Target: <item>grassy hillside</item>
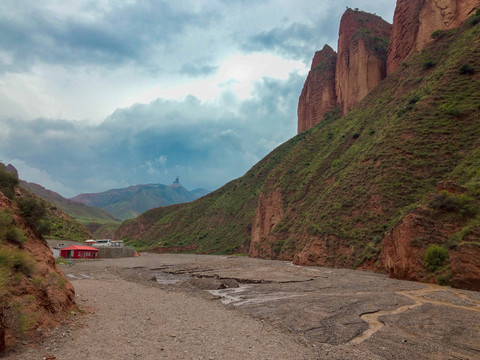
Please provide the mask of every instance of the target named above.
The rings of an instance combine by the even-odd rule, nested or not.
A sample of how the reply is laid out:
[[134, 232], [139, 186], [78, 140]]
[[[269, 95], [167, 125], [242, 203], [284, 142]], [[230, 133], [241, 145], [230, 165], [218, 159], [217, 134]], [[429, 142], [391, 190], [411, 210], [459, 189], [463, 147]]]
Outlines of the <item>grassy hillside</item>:
[[92, 236], [85, 226], [68, 215], [61, 209], [55, 205], [24, 188], [20, 187], [16, 190], [20, 199], [31, 199], [38, 203], [45, 211], [43, 219], [45, 223], [44, 229], [41, 232], [44, 237], [50, 239], [66, 239], [81, 242], [92, 237]]
[[119, 222], [109, 222], [111, 223], [107, 223], [103, 224], [97, 228], [93, 231], [92, 231], [94, 240], [95, 239], [110, 239], [114, 237], [114, 234], [116, 230], [117, 230], [121, 223]]
[[91, 237], [90, 233], [84, 226], [62, 211], [59, 207], [35, 194], [22, 186], [17, 186], [26, 182], [19, 181], [17, 172], [12, 173], [4, 164], [0, 163], [0, 189], [10, 200], [15, 199], [16, 206], [18, 206], [23, 216], [29, 221], [30, 225], [36, 229], [38, 233], [48, 238], [61, 239], [67, 239], [77, 241], [83, 241]]
[[160, 246], [184, 246], [194, 243], [197, 247], [196, 251], [204, 253], [222, 253], [247, 252], [251, 229], [252, 218], [257, 205], [259, 192], [269, 172], [279, 164], [297, 142], [295, 139], [281, 146], [273, 153], [265, 158], [241, 178], [227, 184], [220, 189], [194, 202], [149, 210], [135, 219], [125, 221], [117, 232], [116, 237], [120, 237], [139, 247]]
[[[65, 316], [67, 310], [74, 308], [74, 291], [72, 286], [66, 279], [63, 273], [57, 269], [51, 251], [43, 238], [39, 234], [45, 227], [45, 213], [40, 203], [24, 196], [23, 191], [14, 188], [18, 182], [16, 175], [4, 172], [4, 168], [0, 163], [0, 356], [7, 346], [11, 346], [17, 341], [23, 340], [27, 334], [39, 336], [33, 333], [36, 328], [46, 329], [59, 323]], [[4, 191], [9, 197], [4, 196]]]
[[[282, 196], [284, 217], [272, 230], [268, 246], [260, 245], [259, 252], [262, 256], [288, 258], [300, 253], [311, 239], [325, 237], [343, 245], [353, 247], [354, 251], [345, 256], [343, 266], [355, 266], [369, 253], [378, 253], [380, 240], [410, 210], [428, 202], [438, 183], [448, 179], [466, 187], [473, 202], [479, 201], [480, 157], [480, 25], [475, 21], [456, 31], [437, 32], [433, 44], [420, 53], [414, 55], [376, 88], [347, 115], [342, 117], [333, 111], [319, 126], [298, 135], [272, 152], [242, 177], [229, 183], [217, 191], [193, 203], [148, 211], [136, 219], [124, 222], [117, 232], [117, 236], [141, 247], [163, 247], [195, 245], [188, 250], [206, 253], [248, 252], [252, 225], [260, 193], [268, 195], [278, 188]], [[478, 214], [474, 213], [465, 224], [472, 229], [478, 221]]]
[[92, 223], [102, 224], [110, 222], [119, 222], [117, 219], [105, 211], [97, 207], [88, 206], [84, 204], [70, 200], [53, 191], [46, 189], [38, 184], [20, 181], [20, 184], [27, 189], [44, 199], [52, 203], [80, 222], [85, 225]]

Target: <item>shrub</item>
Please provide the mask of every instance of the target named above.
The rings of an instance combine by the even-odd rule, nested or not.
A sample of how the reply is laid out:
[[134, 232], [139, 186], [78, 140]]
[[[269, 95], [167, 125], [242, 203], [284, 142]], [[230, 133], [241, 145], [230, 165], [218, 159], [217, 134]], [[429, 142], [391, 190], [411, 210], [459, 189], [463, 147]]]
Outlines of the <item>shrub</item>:
[[41, 219], [45, 216], [46, 212], [45, 205], [41, 202], [33, 198], [21, 198], [17, 200], [17, 204], [21, 212], [21, 214], [25, 219], [29, 225], [38, 230], [38, 226]]
[[473, 66], [469, 64], [463, 64], [459, 69], [459, 73], [463, 75], [466, 74], [472, 75], [475, 74], [475, 70]]
[[417, 95], [413, 97], [409, 100], [409, 104], [413, 104], [412, 105], [417, 103], [420, 99], [421, 98]]
[[439, 38], [443, 37], [444, 33], [442, 30], [438, 30], [434, 31], [431, 35], [431, 38], [434, 39], [441, 39]]
[[8, 268], [11, 266], [10, 263], [10, 250], [7, 248], [4, 247], [0, 248], [0, 268]]
[[39, 220], [36, 225], [37, 231], [41, 234], [43, 235], [50, 234], [51, 230], [51, 224], [44, 220]]
[[10, 226], [6, 231], [5, 234], [5, 238], [9, 241], [14, 243], [21, 244], [25, 242], [26, 240], [25, 234], [24, 234], [23, 230], [14, 226]]
[[448, 212], [456, 212], [458, 209], [458, 205], [455, 200], [455, 197], [445, 192], [441, 192], [441, 193], [435, 195], [430, 202], [429, 206], [434, 209], [443, 211]]
[[[9, 274], [10, 276], [8, 269], [5, 268], [0, 266], [0, 298], [5, 294], [7, 290], [7, 286], [9, 281]], [[1, 262], [1, 258], [0, 260]]]
[[18, 271], [19, 271], [28, 276], [30, 276], [34, 269], [36, 265], [36, 261], [27, 253], [24, 251], [19, 250], [16, 250], [12, 251], [12, 259], [13, 267]]
[[36, 277], [38, 278], [33, 278], [31, 281], [34, 286], [38, 288], [41, 288], [42, 287], [44, 282], [44, 278], [40, 277]]
[[429, 206], [434, 209], [446, 212], [457, 213], [462, 216], [469, 217], [474, 216], [478, 211], [478, 205], [474, 199], [464, 194], [455, 195], [451, 195], [446, 192], [441, 192], [440, 194], [436, 194], [430, 202]]
[[341, 160], [340, 159], [336, 159], [332, 161], [331, 166], [332, 168], [340, 166], [341, 162]]
[[450, 272], [447, 272], [447, 273], [436, 276], [435, 278], [438, 285], [445, 286], [449, 285], [450, 277]]
[[449, 36], [457, 32], [457, 29], [455, 28], [447, 30], [437, 30], [435, 31], [431, 34], [431, 38], [437, 40], [442, 38], [446, 36]]
[[476, 13], [471, 17], [467, 21], [470, 26], [474, 26], [480, 23], [480, 9], [477, 9]]
[[13, 330], [16, 333], [21, 336], [34, 325], [36, 321], [34, 319], [30, 319], [27, 315], [22, 313], [22, 305], [15, 303], [11, 303], [4, 299], [0, 299], [0, 327], [1, 327]]
[[4, 210], [5, 211], [0, 211], [0, 234], [1, 234], [13, 223], [13, 219], [11, 215], [8, 211]]
[[440, 106], [440, 109], [446, 112], [447, 115], [454, 116], [458, 116], [462, 114], [462, 112], [458, 105], [454, 103], [450, 103], [452, 104], [444, 104]]
[[16, 185], [18, 185], [19, 181], [17, 177], [13, 174], [5, 170], [5, 169], [2, 163], [3, 168], [0, 168], [0, 190], [4, 195], [10, 199], [14, 199], [15, 193], [14, 189]]
[[437, 245], [433, 244], [426, 249], [424, 256], [424, 260], [426, 268], [433, 273], [435, 271], [444, 264], [445, 260], [447, 260], [449, 256], [447, 249]]
[[423, 68], [426, 70], [431, 68], [435, 66], [436, 64], [436, 62], [434, 60], [430, 59], [428, 60], [426, 60], [423, 64]]
[[36, 266], [36, 262], [27, 252], [17, 249], [0, 248], [0, 268], [13, 271], [19, 271], [28, 276], [32, 273]]

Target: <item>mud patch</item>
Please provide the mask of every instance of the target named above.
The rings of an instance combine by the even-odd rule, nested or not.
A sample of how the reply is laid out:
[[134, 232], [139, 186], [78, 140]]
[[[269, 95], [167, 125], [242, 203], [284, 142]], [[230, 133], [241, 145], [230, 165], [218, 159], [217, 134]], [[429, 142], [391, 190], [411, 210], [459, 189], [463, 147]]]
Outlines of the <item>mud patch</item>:
[[171, 285], [188, 280], [191, 277], [187, 275], [179, 275], [171, 274], [163, 272], [157, 272], [153, 275], [157, 283], [164, 285]]
[[231, 304], [236, 305], [241, 302], [245, 300], [242, 294], [250, 287], [247, 285], [242, 285], [236, 288], [222, 289], [212, 290], [208, 290], [209, 293], [219, 298], [223, 304], [227, 305]]

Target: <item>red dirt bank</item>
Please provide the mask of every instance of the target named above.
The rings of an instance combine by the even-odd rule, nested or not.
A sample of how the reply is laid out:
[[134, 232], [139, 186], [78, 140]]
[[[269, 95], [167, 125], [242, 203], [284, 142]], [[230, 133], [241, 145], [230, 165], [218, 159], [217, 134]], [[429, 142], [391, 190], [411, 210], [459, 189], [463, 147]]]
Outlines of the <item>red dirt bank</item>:
[[67, 311], [75, 307], [74, 295], [74, 287], [67, 280], [64, 274], [56, 265], [52, 253], [45, 240], [40, 237], [26, 222], [22, 217], [16, 214], [18, 210], [14, 204], [0, 192], [0, 211], [7, 211], [13, 215], [14, 225], [23, 231], [27, 240], [23, 243], [18, 244], [7, 241], [0, 245], [0, 249], [22, 249], [34, 259], [36, 264], [28, 277], [18, 271], [13, 278], [5, 279], [6, 283], [0, 296], [0, 302], [5, 305], [0, 310], [0, 338], [0, 352], [3, 342], [7, 349], [12, 346], [19, 340], [18, 325], [18, 319], [28, 319], [28, 324], [23, 324], [27, 331], [33, 332], [34, 329], [50, 329], [57, 325], [65, 316]]

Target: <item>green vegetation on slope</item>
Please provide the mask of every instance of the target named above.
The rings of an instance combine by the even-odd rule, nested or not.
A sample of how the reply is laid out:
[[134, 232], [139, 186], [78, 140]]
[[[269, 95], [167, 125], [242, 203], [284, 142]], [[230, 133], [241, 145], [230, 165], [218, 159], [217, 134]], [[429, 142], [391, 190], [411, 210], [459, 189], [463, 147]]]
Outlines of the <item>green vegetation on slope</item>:
[[55, 192], [46, 189], [38, 184], [20, 181], [20, 184], [25, 188], [42, 198], [54, 204], [79, 222], [86, 226], [92, 223], [100, 225], [111, 222], [116, 222], [120, 223], [120, 221], [105, 211], [97, 207], [87, 205], [67, 199]]
[[28, 221], [30, 225], [36, 229], [38, 233], [49, 239], [66, 239], [81, 242], [92, 237], [89, 231], [80, 223], [66, 214], [55, 205], [22, 187], [18, 187], [17, 190], [19, 195], [15, 200], [21, 211], [24, 218]]
[[[260, 188], [271, 170], [281, 162], [298, 140], [298, 139], [282, 145], [276, 151], [265, 158], [242, 177], [227, 184], [220, 189], [194, 202], [149, 210], [135, 219], [125, 221], [115, 236], [124, 238], [127, 242], [140, 248], [156, 247], [160, 246], [167, 247], [180, 247], [195, 244], [194, 251], [202, 253], [225, 253], [248, 252], [248, 241], [250, 237], [252, 219], [257, 205]], [[139, 224], [146, 225], [148, 232], [143, 234], [139, 229]]]
[[[47, 210], [44, 202], [33, 194], [22, 188], [18, 187], [13, 189], [11, 199], [6, 198], [3, 194], [3, 189], [0, 189], [0, 353], [9, 345], [37, 327], [50, 324], [61, 319], [66, 308], [73, 305], [74, 294], [73, 289], [67, 282], [62, 273], [54, 266], [54, 260], [46, 242], [39, 234], [45, 229]], [[0, 176], [5, 178], [5, 168], [0, 168]]]
[[[190, 204], [151, 210], [138, 218], [124, 223], [116, 234], [133, 244], [145, 247], [195, 246], [191, 251], [206, 253], [248, 252], [252, 222], [260, 193], [268, 195], [276, 189], [281, 190], [285, 215], [272, 231], [277, 241], [272, 248], [277, 256], [287, 258], [299, 253], [310, 239], [332, 236], [340, 242], [355, 249], [344, 261], [345, 266], [354, 266], [364, 257], [379, 252], [379, 243], [386, 232], [394, 226], [401, 217], [427, 199], [441, 180], [451, 179], [468, 188], [479, 201], [480, 127], [479, 111], [480, 107], [480, 47], [479, 43], [480, 23], [438, 37], [430, 47], [413, 56], [376, 88], [346, 116], [330, 114], [322, 124], [295, 137], [275, 150], [242, 177], [233, 181], [206, 197]], [[264, 256], [271, 256], [266, 249], [259, 252]], [[470, 72], [462, 71], [467, 63]]]
[[121, 223], [119, 222], [109, 222], [111, 223], [107, 223], [103, 224], [93, 231], [93, 238], [96, 239], [110, 239], [114, 237], [114, 234], [116, 230], [117, 230]]
[[[49, 238], [64, 239], [68, 239], [78, 241], [83, 241], [91, 236], [87, 229], [82, 225], [64, 213], [51, 203], [45, 200], [21, 186], [17, 186], [20, 182], [16, 174], [11, 173], [4, 164], [0, 163], [0, 191], [4, 194], [8, 194], [8, 198], [15, 202], [19, 209], [19, 213], [36, 232]], [[26, 240], [20, 229], [8, 227], [7, 236], [8, 240], [19, 243]], [[0, 214], [0, 222], [2, 217], [4, 218], [9, 214]]]

